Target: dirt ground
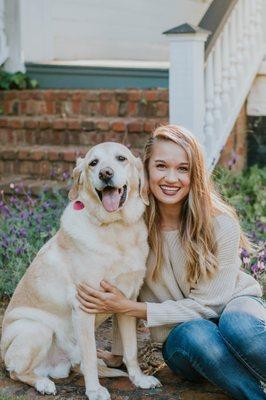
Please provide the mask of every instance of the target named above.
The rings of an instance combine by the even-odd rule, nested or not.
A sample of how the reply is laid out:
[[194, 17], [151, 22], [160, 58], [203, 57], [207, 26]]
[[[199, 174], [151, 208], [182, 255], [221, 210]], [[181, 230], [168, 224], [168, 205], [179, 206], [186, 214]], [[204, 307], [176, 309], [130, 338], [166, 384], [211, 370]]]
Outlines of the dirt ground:
[[[164, 400], [231, 400], [221, 390], [207, 382], [196, 384], [189, 383], [181, 377], [173, 374], [163, 362], [159, 347], [155, 344], [150, 342], [148, 330], [141, 325], [138, 330], [139, 355], [141, 367], [147, 373], [151, 374], [157, 371], [156, 376], [162, 381], [163, 387], [147, 390], [137, 388], [126, 378], [107, 378], [101, 379], [101, 384], [108, 388], [113, 400], [138, 400], [142, 399], [149, 400], [153, 399]], [[40, 399], [44, 397], [36, 392], [34, 388], [20, 382], [16, 382], [11, 380], [2, 363], [0, 369], [0, 400], [8, 400], [12, 399], [27, 400]], [[82, 376], [73, 371], [67, 379], [55, 380], [57, 391], [57, 396], [45, 395], [45, 400], [53, 399], [56, 400], [84, 400], [88, 397], [85, 396], [84, 380]], [[107, 320], [97, 331], [97, 344], [98, 348], [111, 349], [111, 320]], [[0, 310], [0, 319], [1, 323], [5, 307], [1, 305]]]

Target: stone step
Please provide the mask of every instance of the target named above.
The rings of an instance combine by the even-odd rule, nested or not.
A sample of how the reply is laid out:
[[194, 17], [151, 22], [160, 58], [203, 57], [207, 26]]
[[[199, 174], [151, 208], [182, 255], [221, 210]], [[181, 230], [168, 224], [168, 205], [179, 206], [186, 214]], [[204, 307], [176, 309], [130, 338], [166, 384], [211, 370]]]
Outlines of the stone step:
[[167, 119], [157, 118], [115, 118], [79, 117], [41, 116], [2, 116], [0, 119], [0, 144], [7, 145], [33, 145], [37, 144], [42, 145], [93, 145], [105, 141], [111, 141], [126, 142], [134, 147], [142, 147], [148, 136], [156, 126], [167, 123]]
[[71, 174], [77, 158], [86, 154], [89, 149], [89, 146], [53, 146], [45, 145], [41, 146], [37, 145], [29, 146], [20, 146], [4, 145], [0, 147], [0, 175], [4, 176], [17, 175], [26, 175], [37, 178], [60, 180], [60, 176], [64, 174], [70, 175]]
[[32, 115], [30, 116], [45, 115], [76, 116], [79, 115], [85, 116], [118, 117], [151, 117], [168, 118], [168, 89], [141, 89], [107, 90], [20, 90], [4, 91], [0, 92], [0, 109], [4, 115]]
[[11, 175], [1, 178], [0, 185], [0, 190], [3, 196], [7, 195], [10, 196], [14, 195], [19, 196], [24, 194], [29, 193], [36, 196], [39, 195], [45, 191], [50, 192], [60, 192], [66, 195], [70, 188], [71, 184], [69, 179], [69, 175], [64, 176], [65, 181], [59, 181], [48, 179], [33, 179], [29, 176], [25, 175]]

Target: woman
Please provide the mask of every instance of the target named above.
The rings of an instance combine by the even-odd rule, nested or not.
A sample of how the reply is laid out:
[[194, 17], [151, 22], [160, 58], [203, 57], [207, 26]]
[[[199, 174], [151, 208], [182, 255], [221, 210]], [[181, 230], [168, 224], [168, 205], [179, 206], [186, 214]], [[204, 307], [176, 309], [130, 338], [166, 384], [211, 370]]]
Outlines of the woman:
[[[118, 289], [106, 282], [101, 283], [105, 293], [95, 290], [86, 285], [80, 285], [78, 295], [83, 310], [90, 313], [124, 313], [146, 320], [154, 340], [164, 343], [162, 351], [165, 361], [173, 371], [192, 381], [198, 381], [202, 376], [223, 389], [235, 399], [261, 400], [266, 398], [261, 381], [266, 381], [266, 310], [261, 298], [262, 294], [259, 284], [251, 276], [240, 270], [239, 246], [248, 246], [248, 241], [241, 231], [235, 211], [222, 200], [214, 190], [206, 172], [200, 146], [188, 131], [178, 126], [168, 125], [156, 129], [145, 150], [144, 165], [148, 176], [150, 205], [147, 209], [146, 218], [149, 234], [150, 252], [147, 263], [147, 275], [140, 294], [140, 302], [129, 301]], [[104, 352], [100, 355], [110, 364], [116, 365], [121, 363], [121, 349], [118, 331], [114, 329], [115, 333], [112, 354]]]

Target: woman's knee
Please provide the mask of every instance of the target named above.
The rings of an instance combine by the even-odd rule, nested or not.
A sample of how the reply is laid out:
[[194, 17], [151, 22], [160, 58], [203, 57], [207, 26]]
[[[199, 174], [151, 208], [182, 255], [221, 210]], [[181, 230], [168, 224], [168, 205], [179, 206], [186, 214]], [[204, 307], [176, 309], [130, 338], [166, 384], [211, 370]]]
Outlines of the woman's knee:
[[[256, 303], [250, 302], [250, 298], [242, 299], [239, 298], [232, 301], [224, 311], [221, 316], [219, 322], [219, 331], [226, 342], [241, 353], [254, 353], [254, 351], [260, 351], [261, 346], [264, 342], [264, 348], [266, 335], [265, 330], [265, 321], [261, 318], [256, 309], [257, 305]], [[254, 308], [252, 311], [252, 304]]]
[[188, 354], [200, 353], [205, 354], [209, 350], [211, 343], [211, 338], [217, 335], [217, 326], [213, 322], [203, 319], [199, 319], [186, 322], [181, 324], [172, 329], [164, 345], [163, 350], [163, 355], [166, 361], [171, 357], [172, 357], [174, 353], [178, 352], [183, 355]]

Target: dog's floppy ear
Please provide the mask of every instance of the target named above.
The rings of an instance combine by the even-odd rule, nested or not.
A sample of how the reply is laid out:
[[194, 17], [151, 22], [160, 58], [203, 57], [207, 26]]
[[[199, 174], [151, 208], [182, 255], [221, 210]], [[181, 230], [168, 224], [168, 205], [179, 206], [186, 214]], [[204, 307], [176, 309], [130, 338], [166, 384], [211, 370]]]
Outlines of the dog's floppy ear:
[[73, 201], [77, 199], [79, 192], [80, 186], [83, 182], [83, 174], [84, 158], [80, 158], [80, 157], [77, 159], [76, 166], [74, 169], [72, 174], [73, 184], [69, 192], [68, 197], [70, 201]]
[[136, 166], [139, 176], [139, 194], [141, 198], [145, 205], [149, 206], [148, 187], [148, 183], [144, 169], [143, 164], [140, 158], [136, 157], [135, 158], [136, 162]]

